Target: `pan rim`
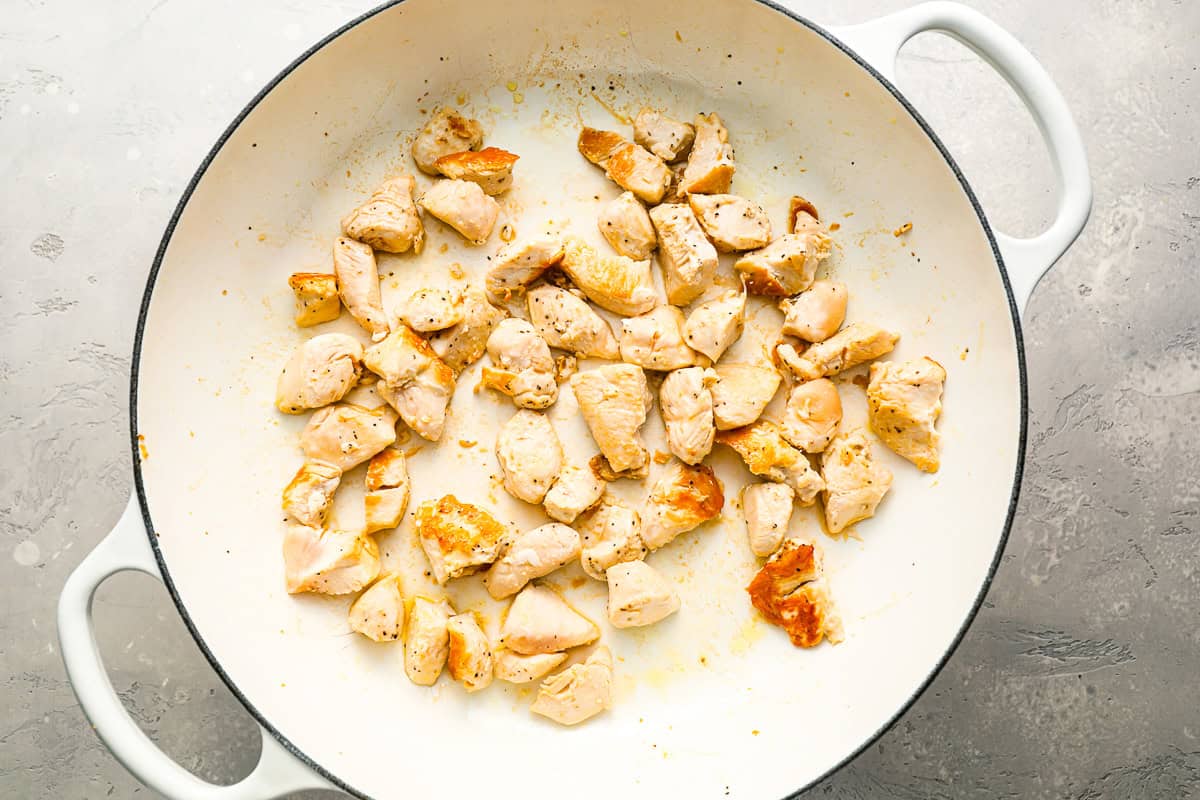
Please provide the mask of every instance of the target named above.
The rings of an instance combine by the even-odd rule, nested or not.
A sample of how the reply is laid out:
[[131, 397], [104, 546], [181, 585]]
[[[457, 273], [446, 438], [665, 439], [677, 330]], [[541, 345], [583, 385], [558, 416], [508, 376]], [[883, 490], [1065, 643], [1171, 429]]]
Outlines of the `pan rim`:
[[[386, 10], [402, 4], [406, 0], [388, 0], [339, 26], [301, 53], [259, 90], [221, 133], [189, 181], [168, 222], [149, 271], [138, 314], [132, 354], [130, 384], [130, 450], [139, 509], [162, 580], [182, 620], [211, 668], [257, 723], [266, 732], [298, 760], [334, 786], [361, 800], [373, 798], [342, 780], [297, 747], [262, 714], [225, 671], [194, 623], [173, 581], [157, 539], [149, 511], [141, 467], [137, 420], [140, 360], [147, 317], [158, 274], [176, 228], [194, 192], [227, 141], [255, 109], [285, 79], [310, 58], [344, 34]], [[1017, 357], [1020, 409], [1016, 462], [1009, 502], [1001, 534], [985, 577], [966, 616], [951, 642], [916, 688], [879, 728], [845, 757], [781, 800], [793, 800], [848, 765], [890, 730], [919, 699], [945, 667], [978, 615], [994, 580], [1012, 530], [1023, 477], [1028, 427], [1028, 380], [1020, 316], [1006, 266], [987, 217], [967, 179], [938, 135], [897, 87], [853, 50], [822, 26], [772, 0], [752, 0], [801, 25], [831, 44], [877, 80], [901, 105], [937, 149], [965, 193], [984, 232], [998, 268], [1010, 312]]]

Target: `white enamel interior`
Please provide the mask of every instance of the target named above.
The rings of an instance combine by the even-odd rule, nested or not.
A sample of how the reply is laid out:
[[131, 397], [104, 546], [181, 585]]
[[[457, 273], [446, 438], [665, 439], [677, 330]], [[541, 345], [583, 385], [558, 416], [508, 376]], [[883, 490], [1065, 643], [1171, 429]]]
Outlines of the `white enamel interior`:
[[[337, 779], [375, 798], [424, 797], [433, 792], [494, 797], [783, 797], [833, 768], [893, 717], [940, 661], [973, 605], [1002, 536], [1018, 456], [1020, 393], [1014, 329], [995, 258], [969, 199], [931, 140], [882, 84], [821, 36], [771, 8], [746, 0], [718, 0], [697, 15], [628, 0], [562, 3], [408, 0], [347, 31], [293, 71], [245, 119], [212, 162], [181, 215], [159, 272], [144, 333], [137, 411], [147, 456], [142, 465], [148, 508], [170, 576], [205, 643], [228, 677], [270, 724]], [[272, 406], [276, 374], [292, 348], [314, 332], [295, 329], [286, 277], [293, 271], [328, 271], [339, 218], [385, 176], [413, 169], [407, 148], [427, 108], [453, 102], [485, 123], [488, 142], [519, 153], [517, 187], [502, 199], [502, 216], [521, 236], [546, 226], [602, 243], [594, 224], [597, 203], [618, 193], [573, 147], [580, 122], [627, 130], [612, 113], [632, 115], [644, 102], [683, 116], [717, 109], [728, 124], [739, 162], [733, 190], [761, 202], [782, 231], [788, 195], [800, 192], [841, 228], [828, 272], [851, 286], [850, 319], [876, 322], [903, 333], [893, 358], [931, 356], [947, 367], [942, 470], [928, 476], [876, 445], [897, 478], [877, 516], [840, 541], [824, 535], [811, 508], [794, 515], [793, 532], [821, 540], [847, 632], [845, 644], [801, 651], [753, 616], [743, 588], [756, 567], [738, 519], [736, 496], [749, 475], [723, 447], [712, 457], [729, 497], [724, 517], [649, 557], [679, 585], [682, 612], [651, 629], [603, 632], [618, 661], [614, 710], [575, 729], [562, 729], [527, 712], [532, 691], [499, 684], [470, 698], [446, 676], [431, 690], [410, 685], [402, 671], [400, 645], [376, 645], [349, 632], [344, 614], [350, 600], [286, 595], [281, 577], [279, 492], [301, 461], [296, 439], [306, 417], [283, 417]], [[509, 498], [495, 481], [494, 432], [512, 404], [475, 386], [480, 364], [463, 375], [444, 442], [412, 457], [414, 503], [446, 493], [494, 507], [500, 517], [524, 527], [544, 521], [539, 511]], [[447, 281], [452, 262], [477, 279], [500, 240], [474, 249], [429, 217], [426, 254], [380, 258], [386, 295], [392, 301], [423, 281]], [[381, 540], [389, 567], [404, 572], [409, 593], [429, 590], [408, 521]], [[595, 620], [603, 620], [605, 589], [575, 568], [552, 577]], [[593, 451], [568, 389], [550, 414], [576, 459]], [[477, 608], [495, 632], [500, 612], [469, 578], [450, 590], [459, 608]], [[344, 479], [337, 514], [343, 528], [356, 525], [361, 468]], [[779, 316], [756, 305], [748, 337], [770, 330]], [[852, 419], [863, 418], [860, 388], [841, 385]], [[615, 490], [637, 503], [641, 487], [625, 481]], [[647, 436], [665, 451], [656, 411]], [[325, 329], [357, 331], [346, 315]], [[891, 231], [911, 220], [913, 232], [899, 239]], [[754, 355], [745, 344], [726, 360]]]

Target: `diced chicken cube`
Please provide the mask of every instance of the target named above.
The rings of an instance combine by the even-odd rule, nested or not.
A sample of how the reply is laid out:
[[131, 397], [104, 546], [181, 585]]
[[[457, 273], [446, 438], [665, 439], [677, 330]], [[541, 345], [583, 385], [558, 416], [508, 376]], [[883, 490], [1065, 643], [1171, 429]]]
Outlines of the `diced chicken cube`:
[[487, 637], [480, 627], [473, 613], [461, 613], [449, 618], [447, 622], [448, 646], [447, 665], [452, 678], [462, 683], [468, 693], [479, 691], [491, 684], [493, 677], [493, 653]]
[[607, 322], [583, 300], [569, 291], [547, 284], [529, 290], [526, 300], [531, 323], [550, 347], [568, 351], [582, 357], [593, 357], [607, 359], [618, 359], [620, 354], [617, 340]]
[[620, 343], [620, 355], [624, 361], [648, 369], [659, 371], [670, 371], [697, 364], [697, 355], [685, 342], [683, 332], [685, 321], [682, 311], [677, 306], [663, 305], [638, 316], [621, 320], [623, 332]]
[[511, 603], [502, 626], [502, 640], [505, 647], [519, 654], [526, 655], [554, 653], [596, 641], [600, 635], [600, 630], [592, 621], [574, 609], [557, 592], [545, 586], [532, 583], [520, 591]]
[[547, 575], [579, 557], [581, 548], [581, 540], [578, 532], [566, 525], [555, 522], [543, 525], [515, 536], [505, 543], [500, 558], [492, 564], [484, 579], [485, 586], [492, 598], [501, 599], [517, 593], [532, 580]]
[[544, 502], [545, 511], [551, 518], [563, 523], [570, 524], [581, 514], [596, 504], [604, 493], [606, 483], [590, 469], [573, 465], [567, 465], [562, 470], [551, 489], [547, 492]]
[[374, 252], [370, 246], [345, 237], [340, 237], [334, 240], [333, 251], [334, 271], [341, 300], [354, 319], [371, 335], [373, 340], [378, 341], [386, 335], [389, 329], [387, 317], [383, 309], [377, 265]]
[[574, 665], [544, 681], [531, 707], [531, 711], [564, 725], [576, 725], [611, 707], [613, 666], [611, 654], [607, 647], [601, 646], [585, 662]]
[[341, 306], [336, 276], [328, 273], [294, 273], [289, 278], [289, 284], [295, 295], [295, 321], [298, 327], [309, 327], [336, 319], [340, 316]]
[[655, 109], [643, 107], [634, 119], [634, 141], [664, 161], [670, 163], [684, 157], [690, 149], [695, 137], [695, 129], [688, 123], [671, 119]]
[[334, 466], [344, 472], [369, 459], [395, 441], [396, 415], [388, 408], [369, 409], [350, 404], [339, 404], [320, 409], [312, 415], [300, 436], [301, 448], [309, 461], [321, 461]]
[[657, 244], [656, 234], [649, 215], [644, 207], [631, 192], [627, 191], [603, 206], [597, 220], [600, 232], [614, 249], [622, 255], [637, 260], [648, 259]]
[[833, 375], [886, 354], [892, 350], [899, 339], [898, 335], [867, 323], [853, 323], [823, 342], [814, 344], [794, 359], [784, 359], [786, 366], [801, 380], [809, 381]]
[[812, 505], [818, 493], [826, 487], [820, 475], [812, 469], [804, 453], [788, 444], [783, 436], [781, 426], [766, 420], [761, 420], [748, 426], [729, 431], [720, 431], [715, 440], [732, 448], [740, 455], [750, 471], [769, 480], [787, 484], [796, 492], [797, 502], [803, 506]]
[[624, 256], [601, 255], [581, 240], [572, 238], [566, 242], [560, 268], [587, 297], [601, 307], [616, 314], [633, 315], [644, 313], [657, 305], [659, 300], [652, 278], [650, 260], [635, 261]]
[[399, 640], [404, 630], [405, 613], [404, 600], [397, 575], [386, 575], [381, 577], [353, 602], [349, 610], [349, 624], [351, 629], [376, 642], [385, 642]]
[[485, 351], [487, 341], [493, 330], [507, 314], [489, 303], [482, 290], [471, 284], [463, 293], [464, 318], [462, 322], [430, 337], [429, 342], [436, 355], [457, 374], [480, 358]]
[[729, 291], [720, 297], [697, 306], [687, 317], [684, 327], [684, 339], [690, 348], [705, 355], [715, 363], [740, 336], [743, 330], [746, 299], [746, 293], [738, 291]]
[[388, 447], [372, 458], [368, 465], [365, 483], [365, 529], [367, 533], [394, 528], [400, 524], [408, 505], [410, 494], [410, 486], [405, 455], [396, 447]]
[[879, 503], [890, 488], [894, 476], [888, 468], [875, 460], [870, 442], [864, 429], [859, 428], [838, 435], [821, 455], [821, 469], [824, 485], [823, 499], [826, 524], [830, 533], [839, 533], [854, 523], [873, 516]]
[[867, 393], [870, 427], [888, 447], [926, 472], [936, 472], [940, 464], [939, 452], [941, 437], [935, 426], [942, 409], [941, 399], [947, 372], [938, 362], [926, 357], [916, 361], [872, 363]]
[[577, 147], [580, 153], [589, 161], [597, 166], [604, 167], [616, 152], [630, 143], [617, 132], [590, 128], [585, 126], [580, 132], [577, 142]]
[[440, 331], [462, 322], [464, 313], [461, 291], [457, 287], [448, 286], [441, 288], [420, 288], [410, 296], [403, 308], [400, 317], [414, 331], [425, 332]]
[[711, 451], [715, 434], [712, 397], [709, 387], [717, 379], [714, 371], [698, 367], [690, 367], [670, 372], [660, 387], [660, 411], [666, 430], [669, 450], [686, 464], [699, 464]]
[[735, 169], [733, 149], [728, 140], [728, 133], [719, 115], [712, 113], [708, 115], [698, 114], [695, 120], [695, 138], [682, 180], [682, 191], [687, 194], [700, 194], [725, 193], [729, 191]]
[[774, 396], [782, 380], [777, 370], [772, 367], [749, 364], [718, 364], [713, 368], [718, 380], [709, 388], [713, 396], [715, 425], [719, 431], [731, 430], [749, 425], [759, 419], [766, 407]]
[[641, 627], [654, 624], [679, 610], [680, 602], [678, 594], [662, 575], [644, 561], [633, 561], [615, 565], [608, 569], [606, 576], [609, 590], [608, 605], [608, 616], [612, 625], [617, 628]]
[[525, 684], [541, 678], [562, 664], [568, 656], [566, 652], [524, 655], [503, 648], [494, 654], [494, 675], [496, 679], [515, 684]]
[[342, 474], [341, 470], [333, 465], [318, 461], [306, 461], [283, 492], [282, 507], [287, 515], [303, 525], [315, 528], [323, 528]]
[[669, 165], [670, 173], [670, 180], [667, 191], [664, 195], [662, 202], [671, 204], [686, 203], [688, 195], [682, 188], [683, 175], [686, 169], [686, 162], [678, 162]]
[[742, 508], [747, 527], [748, 537], [751, 550], [756, 557], [768, 557], [778, 549], [787, 532], [793, 509], [795, 493], [789, 486], [781, 483], [766, 482], [746, 485], [742, 493]]
[[670, 170], [662, 160], [641, 146], [626, 140], [617, 133], [584, 127], [581, 132], [578, 141], [578, 149], [589, 161], [605, 169], [607, 177], [623, 189], [630, 191], [642, 201], [653, 204], [660, 202], [670, 180]]
[[287, 591], [292, 594], [310, 592], [331, 595], [340, 595], [358, 592], [374, 580], [380, 572], [379, 550], [375, 541], [369, 536], [337, 530], [324, 530], [293, 523], [286, 527], [283, 544], [283, 551]]
[[645, 519], [641, 535], [645, 546], [651, 550], [661, 548], [679, 536], [718, 516], [724, 505], [723, 485], [708, 465], [687, 465], [673, 460], [651, 488], [645, 504]]
[[382, 341], [368, 348], [364, 354], [364, 365], [382, 379], [376, 386], [376, 393], [397, 411], [403, 421], [419, 435], [430, 441], [437, 441], [443, 433], [449, 406], [456, 384], [454, 372], [438, 358], [427, 341], [403, 324], [398, 324], [396, 329]]
[[717, 252], [705, 234], [691, 208], [684, 204], [662, 204], [654, 207], [649, 213], [658, 237], [658, 258], [663, 271], [665, 289], [669, 303], [679, 306], [686, 305], [698, 297], [711, 285], [718, 266]]
[[782, 423], [782, 433], [789, 443], [809, 453], [818, 453], [823, 451], [836, 433], [842, 417], [842, 405], [836, 385], [830, 380], [823, 378], [794, 385], [789, 395]]
[[532, 240], [505, 245], [493, 259], [486, 277], [487, 294], [498, 302], [505, 302], [515, 293], [523, 290], [540, 277], [549, 268], [559, 263], [563, 256], [563, 247], [560, 240], [548, 237], [539, 237]]
[[813, 282], [807, 290], [792, 298], [782, 300], [779, 306], [785, 317], [781, 332], [786, 335], [795, 336], [809, 342], [822, 342], [835, 335], [845, 319], [848, 297], [846, 284], [834, 281], [819, 280]]
[[818, 267], [831, 253], [831, 243], [829, 238], [815, 234], [789, 234], [783, 235], [763, 248], [746, 253], [734, 263], [734, 270], [740, 274], [747, 289], [751, 294], [781, 297], [793, 295], [808, 289], [813, 282]]
[[795, 647], [815, 647], [825, 638], [835, 644], [843, 640], [842, 625], [829, 593], [827, 580], [823, 575], [821, 555], [815, 545], [788, 539], [774, 556], [768, 560], [747, 588], [752, 604], [767, 621], [784, 629]]
[[450, 226], [472, 244], [481, 245], [486, 241], [493, 229], [499, 214], [499, 205], [493, 198], [486, 194], [478, 184], [469, 181], [446, 179], [435, 182], [420, 198], [420, 205], [433, 216]]
[[455, 611], [446, 600], [433, 600], [422, 597], [415, 597], [408, 618], [404, 655], [404, 666], [406, 674], [413, 683], [424, 686], [433, 685], [441, 673], [449, 655], [449, 642], [448, 621]]
[[442, 174], [451, 179], [468, 181], [478, 184], [485, 193], [492, 196], [501, 194], [511, 188], [513, 168], [519, 156], [496, 147], [488, 147], [478, 151], [464, 151], [443, 156], [435, 162], [435, 168]]
[[582, 536], [581, 564], [585, 572], [599, 580], [604, 580], [606, 570], [616, 564], [643, 559], [648, 551], [641, 537], [641, 521], [638, 512], [606, 497], [600, 504], [579, 519], [577, 527]]
[[639, 434], [652, 402], [643, 369], [629, 364], [610, 364], [573, 375], [570, 382], [583, 417], [596, 444], [613, 469], [619, 472], [642, 467], [647, 463], [648, 454]]
[[546, 409], [557, 400], [556, 365], [547, 343], [530, 323], [518, 318], [507, 318], [499, 324], [488, 339], [487, 350], [495, 367], [484, 367], [481, 380], [484, 385], [510, 396], [517, 407], [531, 409]]
[[563, 457], [561, 444], [552, 424], [544, 414], [527, 409], [520, 409], [502, 426], [497, 438], [496, 453], [503, 475], [503, 486], [513, 497], [532, 504], [540, 504], [561, 470]]
[[414, 161], [423, 172], [432, 175], [438, 174], [436, 163], [438, 159], [451, 154], [469, 150], [478, 150], [482, 144], [484, 132], [481, 124], [476, 120], [462, 117], [451, 109], [441, 108], [436, 111], [415, 139], [412, 148], [412, 154]]
[[415, 528], [431, 566], [434, 579], [440, 584], [445, 584], [450, 579], [473, 573], [497, 558], [506, 530], [504, 526], [484, 509], [458, 501], [454, 495], [447, 495], [438, 500], [427, 500], [418, 507], [415, 514]]
[[829, 231], [819, 220], [819, 215], [817, 209], [811, 202], [800, 196], [793, 196], [789, 201], [788, 230], [792, 233], [817, 233], [828, 236]]
[[341, 225], [344, 235], [379, 250], [392, 253], [402, 253], [411, 249], [418, 254], [422, 251], [424, 243], [424, 228], [413, 198], [415, 179], [408, 174], [386, 181], [374, 191], [367, 201], [342, 219]]
[[310, 338], [294, 351], [278, 377], [276, 392], [276, 407], [284, 413], [298, 414], [308, 409], [321, 407], [340, 400], [356, 383], [361, 372], [363, 352], [362, 345], [353, 337], [337, 333], [329, 333]]
[[730, 194], [691, 194], [688, 199], [691, 208], [703, 229], [719, 252], [731, 252], [753, 250], [767, 246], [771, 240], [771, 227], [768, 215], [761, 207], [739, 196]]

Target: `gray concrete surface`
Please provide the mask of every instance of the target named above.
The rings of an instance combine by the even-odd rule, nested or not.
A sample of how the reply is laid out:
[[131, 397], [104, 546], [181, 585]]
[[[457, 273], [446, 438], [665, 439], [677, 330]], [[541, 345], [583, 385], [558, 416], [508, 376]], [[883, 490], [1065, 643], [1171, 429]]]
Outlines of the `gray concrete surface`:
[[[1172, 0], [972, 1], [1022, 39], [1054, 75], [1071, 103], [1087, 142], [1096, 185], [1096, 210], [1082, 239], [1041, 284], [1026, 317], [1032, 430], [1025, 486], [1012, 538], [985, 607], [946, 669], [898, 725], [848, 767], [809, 793], [816, 798], [1179, 798], [1200, 796], [1200, 480], [1200, 290], [1196, 278], [1200, 231], [1199, 5]], [[370, 5], [370, 1], [6, 0], [0, 17], [0, 589], [0, 797], [58, 799], [151, 796], [104, 750], [77, 707], [56, 650], [53, 609], [63, 579], [117, 518], [132, 483], [126, 442], [129, 357], [140, 291], [163, 227], [188, 178], [218, 133], [259, 86], [310, 42]], [[182, 763], [209, 780], [231, 782], [248, 773], [258, 750], [255, 726], [207, 667], [157, 583], [126, 574], [106, 583], [96, 601], [99, 637], [119, 693], [142, 726]], [[1031, 234], [1047, 223], [1053, 207], [1050, 167], [1033, 127], [1005, 86], [961, 47], [930, 35], [912, 42], [901, 59], [901, 83], [944, 136], [1000, 229]], [[815, 20], [856, 21], [905, 6], [906, 0], [802, 3]]]

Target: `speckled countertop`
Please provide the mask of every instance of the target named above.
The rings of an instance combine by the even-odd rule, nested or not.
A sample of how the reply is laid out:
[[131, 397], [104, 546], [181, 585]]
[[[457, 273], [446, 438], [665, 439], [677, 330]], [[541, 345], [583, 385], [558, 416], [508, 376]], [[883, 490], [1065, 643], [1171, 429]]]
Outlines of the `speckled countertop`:
[[[1020, 510], [1000, 571], [979, 617], [945, 670], [899, 723], [855, 762], [809, 793], [820, 798], [1176, 798], [1200, 796], [1200, 568], [1200, 287], [1196, 280], [1200, 245], [1200, 6], [1175, 0], [971, 1], [1022, 39], [1055, 77], [1071, 104], [1090, 151], [1097, 200], [1085, 235], [1039, 286], [1026, 317], [1032, 431]], [[88, 727], [66, 682], [55, 638], [53, 605], [66, 575], [116, 520], [131, 487], [126, 419], [129, 360], [138, 300], [160, 234], [191, 173], [220, 131], [262, 84], [309, 43], [371, 5], [370, 1], [9, 0], [0, 17], [0, 576], [0, 797], [76, 799], [151, 795], [114, 760]], [[257, 728], [204, 662], [158, 583], [126, 573], [106, 583], [96, 601], [97, 632], [116, 687], [138, 721], [172, 755], [204, 778], [228, 783], [246, 774], [257, 757]], [[927, 35], [912, 42], [900, 59], [900, 83], [952, 148], [997, 227], [1021, 235], [1046, 225], [1053, 207], [1050, 167], [1033, 126], [1003, 83], [958, 45]], [[798, 1], [794, 5], [820, 22], [852, 22], [904, 7], [906, 0]]]

